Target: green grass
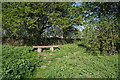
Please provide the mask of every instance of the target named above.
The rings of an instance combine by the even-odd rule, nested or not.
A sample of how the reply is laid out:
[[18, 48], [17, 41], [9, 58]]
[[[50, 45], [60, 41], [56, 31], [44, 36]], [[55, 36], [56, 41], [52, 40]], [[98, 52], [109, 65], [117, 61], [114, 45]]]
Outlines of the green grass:
[[[43, 57], [43, 60], [42, 65], [46, 65], [47, 67], [45, 69], [41, 69], [39, 66], [36, 71], [36, 72], [32, 78], [117, 78], [118, 76], [118, 55], [108, 56], [94, 56], [86, 52], [85, 48], [84, 48], [80, 46], [79, 47], [75, 44], [70, 44], [66, 45], [61, 45], [59, 49], [55, 49], [55, 51], [53, 52], [48, 51], [50, 50], [45, 50], [41, 53], [50, 53], [54, 54], [46, 57]], [[50, 63], [48, 63], [48, 61], [53, 61]], [[60, 59], [55, 59], [57, 58], [62, 58]], [[68, 57], [63, 57], [66, 56]]]
[[[86, 49], [81, 46], [79, 46], [76, 44], [68, 44], [66, 45], [59, 45], [59, 48], [57, 48], [52, 52], [48, 49], [44, 49], [42, 53], [39, 53], [30, 46], [13, 46], [3, 45], [2, 48], [2, 54], [3, 70], [4, 76], [2, 77], [6, 77], [8, 78], [13, 76], [16, 78], [24, 77], [25, 78], [117, 78], [118, 76], [118, 55], [109, 56], [103, 55], [105, 56], [95, 56], [86, 51]], [[45, 53], [53, 55], [45, 56], [40, 56], [37, 54], [47, 54]], [[41, 68], [41, 66], [47, 66], [45, 69]], [[51, 61], [51, 63], [47, 63], [50, 61]]]

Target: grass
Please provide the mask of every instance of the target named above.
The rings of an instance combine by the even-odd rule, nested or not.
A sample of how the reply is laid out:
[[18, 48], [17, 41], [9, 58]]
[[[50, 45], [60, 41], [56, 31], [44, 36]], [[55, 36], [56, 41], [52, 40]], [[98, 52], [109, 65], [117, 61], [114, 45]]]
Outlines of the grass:
[[[76, 44], [68, 44], [64, 45], [59, 45], [59, 48], [57, 48], [52, 52], [48, 49], [44, 49], [42, 53], [39, 53], [34, 49], [30, 46], [12, 46], [4, 45], [2, 51], [3, 52], [2, 55], [3, 61], [7, 63], [7, 64], [4, 65], [6, 70], [5, 69], [5, 74], [8, 67], [6, 66], [10, 66], [9, 67], [15, 71], [15, 76], [18, 75], [22, 75], [18, 73], [15, 70], [22, 72], [22, 71], [26, 73], [26, 74], [32, 69], [31, 65], [33, 65], [35, 67], [33, 73], [31, 72], [29, 73], [34, 74], [27, 77], [25, 76], [27, 78], [117, 78], [118, 76], [118, 58], [118, 54], [110, 56], [105, 55], [103, 56], [97, 56], [93, 55], [88, 52], [87, 52], [85, 48]], [[53, 55], [44, 56], [40, 56], [37, 54], [51, 54]], [[8, 73], [8, 75], [11, 75], [13, 73]], [[25, 67], [23, 66], [29, 66], [29, 68]], [[20, 68], [20, 65], [24, 65], [22, 66]], [[41, 66], [45, 66], [43, 67], [41, 69]], [[16, 63], [15, 60], [18, 60]], [[21, 61], [24, 60], [24, 62]], [[13, 69], [12, 67], [13, 67], [15, 68]], [[29, 69], [30, 67], [30, 70]]]
[[[117, 78], [118, 76], [118, 55], [108, 56], [94, 56], [86, 52], [85, 48], [81, 47], [82, 46], [78, 46], [75, 44], [70, 44], [66, 45], [60, 45], [60, 48], [55, 49], [55, 51], [51, 52], [48, 50], [42, 50], [44, 51], [40, 54], [51, 53], [54, 55], [50, 55], [46, 57], [43, 57], [43, 62], [40, 64], [47, 66], [47, 67], [43, 69], [43, 68], [38, 67], [35, 73], [32, 77], [33, 78]], [[51, 63], [47, 63], [50, 61], [51, 61]]]

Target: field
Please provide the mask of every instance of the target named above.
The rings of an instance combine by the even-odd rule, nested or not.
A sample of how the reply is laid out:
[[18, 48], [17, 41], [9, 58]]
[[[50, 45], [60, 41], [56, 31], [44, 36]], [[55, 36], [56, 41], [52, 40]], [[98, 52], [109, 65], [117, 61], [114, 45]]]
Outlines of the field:
[[[106, 56], [108, 55], [100, 56], [95, 56], [87, 52], [85, 48], [76, 44], [69, 44], [65, 45], [59, 45], [59, 48], [56, 48], [55, 51], [52, 52], [47, 49], [44, 49], [42, 53], [39, 53], [34, 49], [30, 46], [20, 46], [22, 47], [16, 46], [11, 46], [3, 45], [2, 49], [3, 63], [3, 78], [117, 78], [118, 76], [118, 55]], [[43, 55], [40, 55], [41, 54]]]

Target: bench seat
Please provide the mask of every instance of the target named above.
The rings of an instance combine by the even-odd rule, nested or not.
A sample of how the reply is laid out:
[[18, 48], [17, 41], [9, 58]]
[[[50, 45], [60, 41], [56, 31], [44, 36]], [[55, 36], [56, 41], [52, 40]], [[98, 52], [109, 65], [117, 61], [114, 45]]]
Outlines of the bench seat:
[[59, 46], [33, 46], [33, 48], [37, 48], [37, 51], [40, 52], [42, 51], [42, 48], [50, 48], [51, 51], [54, 51], [54, 47], [55, 48]]

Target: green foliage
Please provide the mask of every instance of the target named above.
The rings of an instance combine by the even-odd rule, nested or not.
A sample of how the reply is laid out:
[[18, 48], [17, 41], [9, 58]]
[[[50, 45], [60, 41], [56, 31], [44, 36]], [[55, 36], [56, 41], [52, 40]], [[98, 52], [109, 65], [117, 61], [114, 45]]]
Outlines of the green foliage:
[[[71, 26], [74, 24], [70, 22], [69, 8], [71, 7], [72, 3], [59, 3], [55, 2], [51, 3], [49, 2], [45, 3], [27, 2], [3, 2], [2, 5], [2, 15], [3, 21], [2, 23], [3, 29], [5, 32], [5, 34], [3, 34], [3, 37], [13, 37], [18, 39], [19, 38], [25, 38], [29, 41], [30, 38], [32, 42], [34, 42], [39, 38], [46, 36], [42, 34], [46, 31], [45, 30], [53, 26], [57, 26], [56, 25], [60, 28], [67, 29], [65, 28], [69, 28], [68, 27], [72, 29], [70, 26]], [[65, 33], [69, 31], [63, 31]], [[53, 32], [55, 31], [50, 31]], [[57, 30], [56, 31], [57, 33]]]
[[36, 67], [41, 65], [41, 61], [42, 61], [40, 58], [40, 56], [36, 55], [36, 52], [33, 52], [32, 49], [33, 49], [32, 47], [28, 47], [24, 46], [25, 47], [21, 46], [22, 47], [16, 46], [11, 46], [3, 45], [2, 48], [2, 78], [21, 78], [25, 77], [32, 76], [33, 72], [35, 71]]
[[[118, 53], [118, 51], [119, 47], [118, 49], [119, 42], [118, 42], [120, 35], [119, 31], [120, 29], [119, 25], [119, 21], [118, 19], [120, 15], [118, 13], [118, 9], [120, 9], [116, 6], [120, 3], [94, 3], [96, 4], [90, 3], [84, 3], [84, 6], [89, 6], [85, 8], [88, 16], [86, 17], [85, 18], [86, 22], [84, 22], [84, 25], [85, 27], [83, 31], [83, 37], [82, 35], [83, 45], [84, 45], [90, 50], [94, 53], [99, 54], [105, 54], [112, 55], [116, 53]], [[90, 14], [91, 12], [91, 16]]]

